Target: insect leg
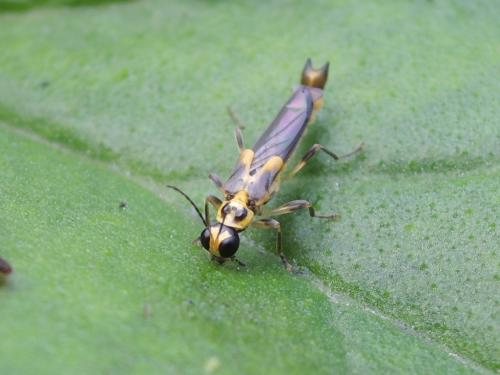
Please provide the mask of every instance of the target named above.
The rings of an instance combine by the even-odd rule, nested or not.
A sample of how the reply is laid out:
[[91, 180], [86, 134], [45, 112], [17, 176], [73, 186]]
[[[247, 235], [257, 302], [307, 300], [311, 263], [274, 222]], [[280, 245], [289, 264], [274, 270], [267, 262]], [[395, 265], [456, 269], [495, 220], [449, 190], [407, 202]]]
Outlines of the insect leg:
[[282, 245], [282, 237], [281, 226], [279, 222], [273, 219], [262, 219], [252, 223], [252, 226], [259, 228], [270, 229], [275, 229], [277, 234], [276, 248], [278, 255], [279, 255], [284, 266], [289, 272], [292, 272], [293, 268], [291, 264], [286, 257], [283, 252]]
[[336, 220], [340, 219], [340, 214], [322, 215], [317, 215], [311, 203], [305, 200], [295, 200], [287, 203], [269, 212], [264, 214], [263, 216], [277, 216], [287, 214], [294, 212], [298, 210], [307, 208], [311, 217], [326, 219], [331, 219]]
[[209, 176], [208, 176], [220, 191], [224, 192], [223, 185], [223, 183], [219, 176], [213, 173], [210, 173]]
[[322, 146], [323, 145], [317, 144], [313, 145], [310, 150], [306, 153], [302, 159], [295, 167], [292, 171], [286, 178], [291, 178], [296, 174], [307, 164], [310, 159], [316, 155], [319, 151], [323, 151], [334, 159], [337, 160], [349, 157], [355, 155], [363, 150], [364, 145], [362, 142], [358, 147], [351, 152], [347, 154], [340, 156]]
[[235, 135], [240, 152], [242, 152], [245, 150], [241, 128], [237, 127], [236, 129], [235, 127]]
[[209, 204], [211, 204], [217, 211], [222, 203], [220, 199], [215, 196], [211, 195], [206, 196], [205, 205], [205, 219], [207, 223], [208, 227], [210, 227], [210, 225]]
[[238, 259], [234, 256], [233, 257], [229, 258], [240, 266], [242, 267], [246, 267], [246, 264]]
[[228, 114], [236, 125], [235, 131], [235, 135], [239, 150], [241, 152], [245, 150], [243, 139], [242, 131], [245, 127], [239, 118], [232, 109], [231, 107], [227, 107]]
[[245, 127], [243, 123], [233, 110], [232, 108], [228, 106], [227, 109], [228, 113], [232, 120], [236, 125], [237, 127], [241, 129], [245, 129]]
[[[211, 204], [217, 211], [218, 209], [222, 203], [220, 199], [215, 196], [211, 195], [208, 195], [205, 200], [205, 222], [207, 226], [208, 229], [211, 225], [210, 221], [209, 204]], [[195, 245], [201, 246], [200, 238], [198, 237], [192, 241], [192, 244]]]
[[246, 264], [238, 259], [234, 256], [233, 256], [229, 258], [223, 258], [212, 255], [211, 256], [211, 260], [219, 264], [220, 265], [224, 264], [227, 261], [232, 261], [236, 263], [241, 267], [246, 267]]

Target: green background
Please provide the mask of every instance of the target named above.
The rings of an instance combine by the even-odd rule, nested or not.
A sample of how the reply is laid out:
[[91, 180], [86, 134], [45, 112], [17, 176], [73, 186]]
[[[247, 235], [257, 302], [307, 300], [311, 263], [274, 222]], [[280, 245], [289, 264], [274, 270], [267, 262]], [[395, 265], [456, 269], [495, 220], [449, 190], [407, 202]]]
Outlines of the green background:
[[[367, 3], [344, 1], [283, 2], [205, 1], [10, 1], [0, 1], [0, 255], [11, 262], [16, 271], [0, 287], [0, 364], [12, 373], [96, 372], [271, 373], [337, 372], [358, 373], [486, 373], [499, 369], [498, 289], [500, 104], [498, 96], [500, 89], [500, 6], [494, 2], [433, 2]], [[216, 266], [191, 241], [202, 229], [194, 213], [182, 198], [162, 187], [166, 183], [178, 185], [201, 205], [205, 195], [217, 192], [206, 176], [212, 171], [227, 179], [238, 155], [226, 106], [231, 106], [245, 123], [244, 138], [251, 145], [290, 95], [307, 56], [318, 65], [330, 60], [331, 72], [323, 111], [300, 147], [299, 157], [314, 143], [320, 143], [342, 155], [364, 140], [366, 152], [355, 160], [336, 163], [322, 154], [283, 188], [272, 205], [300, 198], [312, 201], [321, 213], [339, 212], [341, 222], [320, 222], [303, 213], [282, 218], [285, 250], [298, 271], [288, 275], [273, 252], [273, 233], [246, 232], [238, 255], [248, 267]]]

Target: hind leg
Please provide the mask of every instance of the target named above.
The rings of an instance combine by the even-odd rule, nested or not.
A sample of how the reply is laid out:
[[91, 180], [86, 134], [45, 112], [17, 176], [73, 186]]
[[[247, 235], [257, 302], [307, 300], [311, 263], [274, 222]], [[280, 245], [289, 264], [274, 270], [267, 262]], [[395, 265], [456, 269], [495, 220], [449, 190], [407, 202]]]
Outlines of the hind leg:
[[323, 146], [319, 144], [313, 145], [310, 150], [306, 153], [302, 159], [295, 167], [292, 171], [286, 178], [290, 178], [297, 174], [320, 150], [331, 156], [334, 160], [338, 160], [352, 156], [361, 152], [364, 148], [364, 144], [362, 142], [358, 147], [351, 152], [347, 154], [339, 156], [333, 152], [327, 149]]
[[287, 203], [281, 206], [263, 214], [263, 216], [270, 217], [283, 215], [287, 214], [292, 213], [298, 210], [307, 208], [311, 217], [323, 219], [338, 220], [340, 219], [340, 215], [335, 213], [328, 215], [318, 215], [314, 209], [311, 203], [305, 200], [295, 200]]

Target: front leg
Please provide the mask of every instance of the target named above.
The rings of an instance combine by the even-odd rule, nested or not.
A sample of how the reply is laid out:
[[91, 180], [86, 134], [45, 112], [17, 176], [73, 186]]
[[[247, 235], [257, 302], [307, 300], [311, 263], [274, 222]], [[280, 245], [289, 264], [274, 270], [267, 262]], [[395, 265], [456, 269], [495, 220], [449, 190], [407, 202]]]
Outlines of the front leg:
[[215, 262], [220, 265], [224, 264], [225, 262], [229, 260], [234, 262], [237, 264], [241, 267], [246, 267], [246, 264], [234, 256], [233, 256], [229, 258], [225, 258], [217, 257], [213, 255], [211, 255], [211, 260]]
[[253, 222], [252, 226], [259, 228], [268, 229], [272, 229], [276, 230], [277, 236], [276, 246], [276, 250], [281, 259], [283, 264], [287, 271], [292, 272], [293, 268], [291, 264], [286, 257], [283, 252], [282, 247], [282, 237], [281, 226], [279, 222], [273, 219], [262, 219], [257, 221]]
[[236, 129], [235, 127], [235, 135], [238, 147], [241, 153], [242, 152], [246, 149], [245, 148], [241, 128], [237, 127]]
[[214, 173], [210, 173], [208, 177], [216, 186], [223, 194], [224, 192], [223, 183], [219, 176], [218, 175]]
[[206, 196], [205, 205], [205, 219], [208, 227], [210, 227], [210, 223], [209, 204], [210, 204], [216, 209], [214, 210], [218, 210], [222, 202], [220, 199], [215, 196], [211, 195]]
[[239, 118], [236, 114], [232, 109], [231, 107], [227, 107], [228, 114], [236, 125], [235, 131], [235, 135], [238, 147], [241, 153], [245, 150], [243, 139], [242, 131], [245, 127]]
[[[207, 226], [207, 228], [210, 228], [211, 224], [210, 219], [209, 204], [211, 204], [217, 211], [222, 203], [220, 199], [215, 196], [211, 195], [208, 195], [205, 200], [205, 222]], [[201, 244], [200, 237], [198, 237], [191, 242], [195, 245], [201, 246]]]

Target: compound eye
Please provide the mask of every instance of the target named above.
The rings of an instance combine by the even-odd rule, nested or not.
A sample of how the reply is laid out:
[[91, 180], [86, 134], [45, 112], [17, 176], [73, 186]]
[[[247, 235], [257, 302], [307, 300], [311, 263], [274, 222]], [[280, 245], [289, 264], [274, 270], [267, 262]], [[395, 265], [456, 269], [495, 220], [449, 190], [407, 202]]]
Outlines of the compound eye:
[[199, 239], [205, 249], [208, 250], [210, 249], [210, 230], [207, 228], [205, 228], [202, 232]]
[[224, 241], [223, 240], [219, 246], [219, 252], [221, 256], [227, 258], [231, 257], [235, 254], [238, 249], [239, 245], [239, 237], [237, 233], [234, 233], [233, 235], [227, 238]]

